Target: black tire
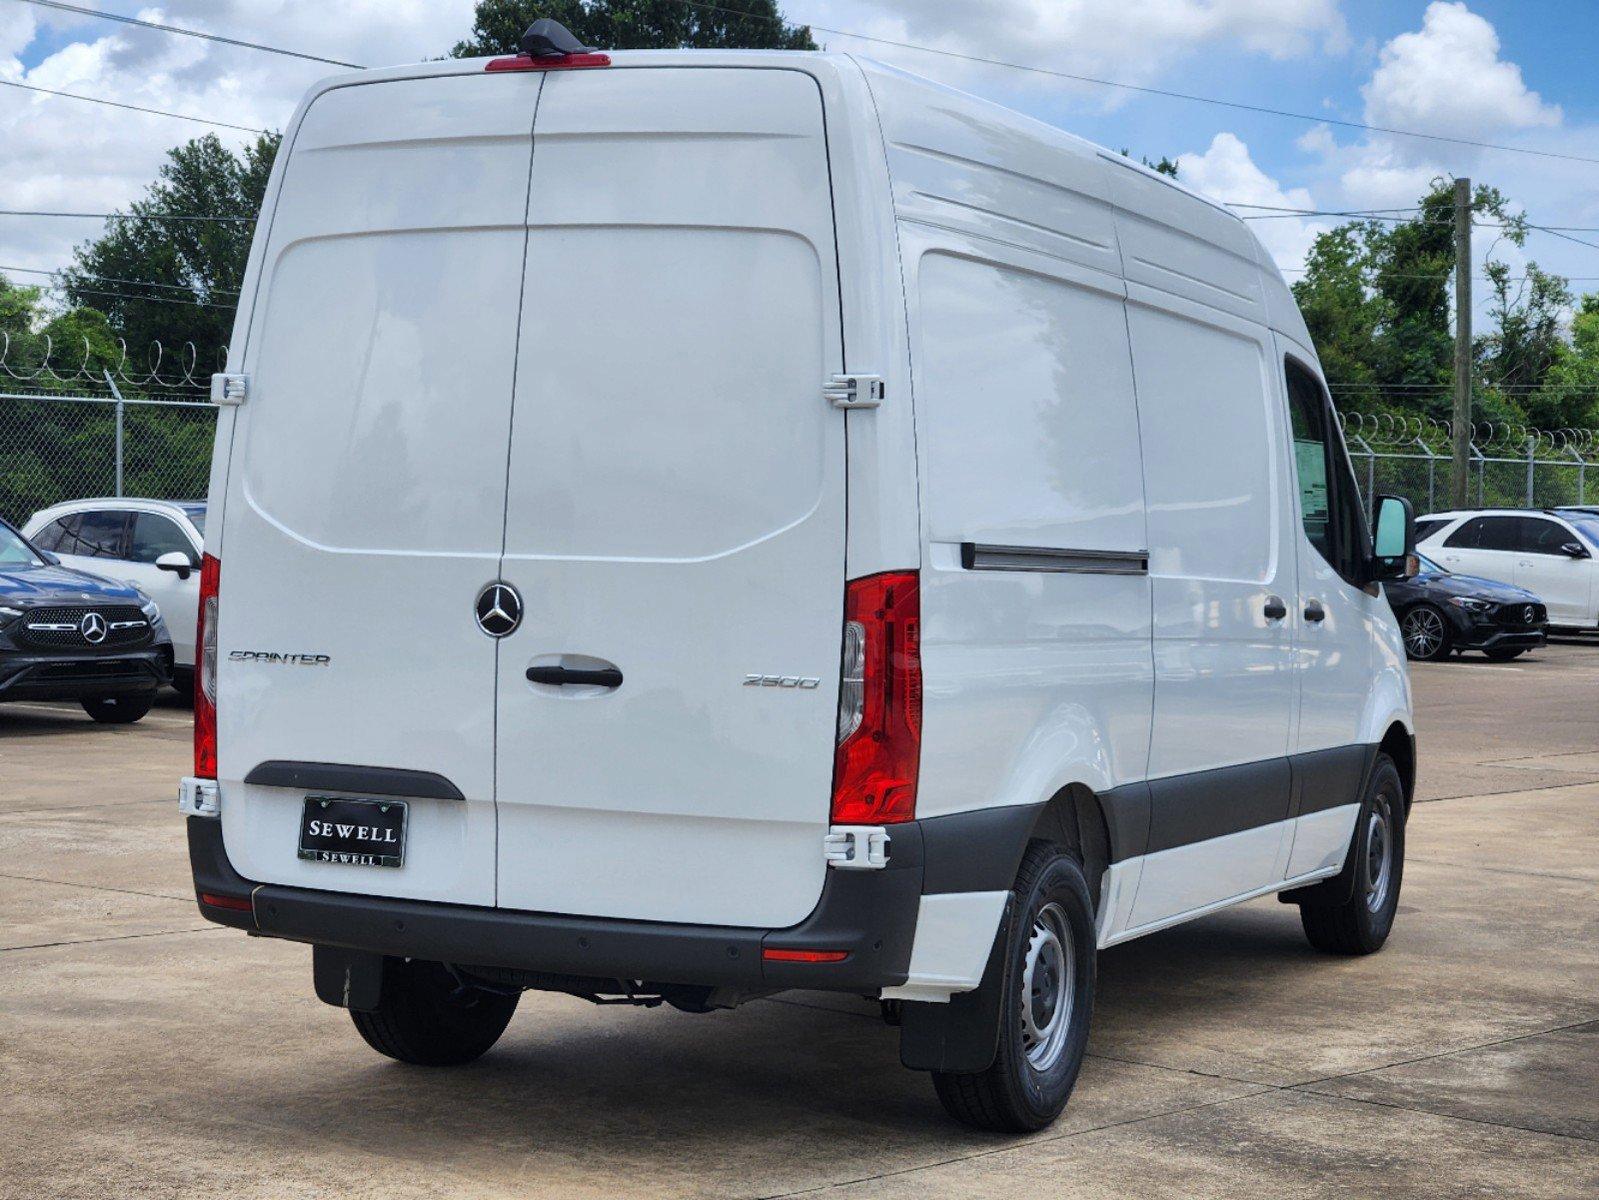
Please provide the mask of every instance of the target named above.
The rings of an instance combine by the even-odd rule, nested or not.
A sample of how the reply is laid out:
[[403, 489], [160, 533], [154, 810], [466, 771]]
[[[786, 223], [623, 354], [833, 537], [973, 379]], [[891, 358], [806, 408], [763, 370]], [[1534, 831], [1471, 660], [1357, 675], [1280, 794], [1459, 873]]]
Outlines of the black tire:
[[90, 698], [80, 701], [84, 711], [97, 723], [117, 725], [136, 723], [150, 711], [156, 694], [152, 691], [145, 694]]
[[[1311, 945], [1322, 952], [1344, 955], [1366, 955], [1380, 950], [1389, 936], [1396, 915], [1403, 874], [1406, 818], [1403, 785], [1395, 764], [1385, 755], [1379, 754], [1363, 798], [1345, 866], [1354, 879], [1348, 898], [1336, 903], [1305, 901], [1300, 903], [1302, 926]], [[1376, 847], [1375, 842], [1387, 846], [1385, 851]]]
[[[1093, 905], [1080, 863], [1057, 845], [1034, 843], [1024, 856], [1012, 894], [998, 1052], [991, 1067], [976, 1073], [933, 1072], [934, 1087], [946, 1111], [959, 1122], [986, 1130], [1023, 1134], [1045, 1128], [1059, 1116], [1073, 1089], [1087, 1044], [1096, 976], [1096, 944]], [[1051, 987], [1051, 979], [1070, 982], [1069, 992], [1058, 982]]]
[[1418, 604], [1407, 610], [1399, 620], [1407, 657], [1419, 661], [1439, 661], [1447, 657], [1453, 646], [1452, 628], [1449, 619], [1441, 610], [1430, 604]]
[[462, 986], [441, 963], [386, 958], [380, 1006], [371, 1012], [349, 1011], [356, 1029], [373, 1049], [403, 1063], [425, 1066], [451, 1066], [472, 1062], [490, 1049], [505, 1030], [517, 1006], [519, 996]]
[[192, 704], [194, 697], [194, 674], [192, 670], [184, 669], [176, 669], [173, 674], [171, 681], [171, 687], [185, 703]]
[[1488, 649], [1484, 651], [1486, 657], [1492, 662], [1508, 662], [1518, 657], [1525, 652], [1527, 648], [1498, 648]]

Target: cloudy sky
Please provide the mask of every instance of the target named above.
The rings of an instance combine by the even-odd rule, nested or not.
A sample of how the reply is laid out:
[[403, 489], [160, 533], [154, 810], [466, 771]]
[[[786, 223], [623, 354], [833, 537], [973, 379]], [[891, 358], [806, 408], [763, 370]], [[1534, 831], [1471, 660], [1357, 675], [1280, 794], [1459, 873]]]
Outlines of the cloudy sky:
[[[1599, 2], [1529, 3], [1521, 0], [793, 0], [782, 0], [787, 17], [819, 26], [814, 36], [832, 49], [864, 53], [1004, 103], [1111, 147], [1178, 159], [1186, 182], [1226, 202], [1334, 210], [1411, 205], [1435, 176], [1465, 174], [1497, 184], [1539, 224], [1599, 227], [1599, 162], [1523, 155], [1361, 130], [1328, 122], [1347, 121], [1513, 145], [1599, 160]], [[108, 98], [254, 128], [282, 128], [304, 88], [331, 67], [142, 29], [12, 0], [0, 0], [0, 79]], [[171, 145], [205, 131], [204, 125], [0, 86], [0, 208], [108, 211], [141, 193]], [[172, 0], [158, 7], [112, 0], [76, 0], [78, 4], [370, 65], [441, 56], [470, 27], [472, 0]], [[57, 269], [77, 241], [99, 230], [92, 221], [0, 215], [0, 268]], [[904, 43], [1313, 115], [1318, 121], [1291, 119], [989, 66], [887, 43]], [[1526, 255], [1571, 277], [1579, 290], [1599, 290], [1599, 250], [1534, 233]], [[1293, 218], [1254, 222], [1283, 268], [1292, 273], [1322, 220]], [[1519, 257], [1479, 233], [1478, 249], [1519, 264]], [[218, 127], [231, 144], [248, 135]], [[1599, 244], [1599, 232], [1573, 235]]]

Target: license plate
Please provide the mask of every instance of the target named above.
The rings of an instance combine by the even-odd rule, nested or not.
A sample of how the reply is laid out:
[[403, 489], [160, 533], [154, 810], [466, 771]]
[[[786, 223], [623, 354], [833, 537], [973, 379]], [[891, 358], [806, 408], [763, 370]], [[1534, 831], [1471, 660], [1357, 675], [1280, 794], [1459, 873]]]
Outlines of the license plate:
[[298, 858], [318, 862], [398, 868], [403, 865], [406, 829], [406, 803], [401, 801], [355, 800], [309, 796], [304, 801], [298, 849]]

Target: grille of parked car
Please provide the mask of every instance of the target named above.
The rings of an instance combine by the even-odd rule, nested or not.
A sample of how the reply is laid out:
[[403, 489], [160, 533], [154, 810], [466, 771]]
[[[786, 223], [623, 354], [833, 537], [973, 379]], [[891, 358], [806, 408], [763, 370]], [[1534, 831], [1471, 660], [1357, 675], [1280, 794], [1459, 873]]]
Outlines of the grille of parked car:
[[89, 650], [107, 647], [125, 648], [145, 644], [151, 637], [150, 623], [138, 606], [105, 606], [80, 605], [36, 608], [26, 612], [15, 634], [19, 645], [32, 648]]
[[1495, 616], [1496, 621], [1500, 626], [1517, 627], [1528, 627], [1542, 624], [1546, 618], [1546, 612], [1543, 604], [1529, 603], [1513, 603], [1500, 605]]

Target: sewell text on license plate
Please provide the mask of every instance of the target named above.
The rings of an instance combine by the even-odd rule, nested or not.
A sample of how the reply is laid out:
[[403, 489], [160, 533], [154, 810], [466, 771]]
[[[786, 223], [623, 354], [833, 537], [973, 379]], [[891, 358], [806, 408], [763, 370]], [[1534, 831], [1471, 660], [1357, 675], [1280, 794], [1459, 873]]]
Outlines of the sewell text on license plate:
[[402, 800], [357, 800], [329, 797], [309, 796], [305, 799], [299, 835], [298, 858], [311, 861], [364, 866], [401, 867], [404, 861], [407, 806]]

